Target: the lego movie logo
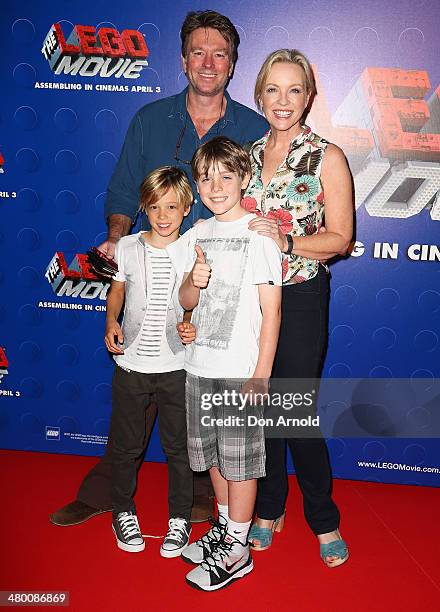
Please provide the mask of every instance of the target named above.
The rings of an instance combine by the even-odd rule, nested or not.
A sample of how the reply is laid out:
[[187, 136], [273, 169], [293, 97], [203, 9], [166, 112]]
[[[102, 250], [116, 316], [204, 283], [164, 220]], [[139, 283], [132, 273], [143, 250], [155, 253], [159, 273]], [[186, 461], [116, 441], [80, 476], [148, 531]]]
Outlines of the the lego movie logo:
[[101, 279], [92, 271], [86, 254], [77, 254], [69, 267], [62, 252], [56, 252], [48, 266], [45, 276], [50, 284], [54, 292], [58, 296], [62, 296], [76, 298], [106, 300], [108, 290], [110, 286], [110, 282]]
[[125, 29], [120, 33], [115, 28], [103, 27], [98, 30], [93, 26], [76, 25], [66, 40], [60, 23], [54, 23], [46, 37], [41, 51], [56, 75], [65, 74], [76, 76], [90, 77], [94, 76], [135, 79], [139, 77], [142, 69], [148, 65], [147, 59], [149, 52], [144, 36], [137, 30]]
[[0, 383], [4, 376], [8, 374], [8, 368], [9, 364], [4, 347], [0, 347]]

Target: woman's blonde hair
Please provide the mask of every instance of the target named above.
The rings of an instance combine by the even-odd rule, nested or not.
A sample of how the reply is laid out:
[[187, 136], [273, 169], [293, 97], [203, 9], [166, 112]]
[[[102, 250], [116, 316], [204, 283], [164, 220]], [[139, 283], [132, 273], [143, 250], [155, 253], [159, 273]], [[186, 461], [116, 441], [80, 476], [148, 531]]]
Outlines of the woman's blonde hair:
[[145, 212], [148, 206], [154, 204], [166, 194], [171, 188], [175, 191], [177, 199], [177, 203], [185, 209], [191, 205], [193, 198], [193, 194], [190, 182], [185, 172], [179, 168], [172, 166], [163, 166], [149, 173], [142, 182], [140, 189], [140, 203], [139, 210]]
[[302, 67], [305, 74], [306, 89], [306, 93], [312, 96], [316, 95], [316, 85], [312, 67], [309, 61], [303, 53], [296, 49], [281, 49], [273, 52], [266, 58], [258, 74], [256, 81], [254, 93], [254, 99], [257, 107], [261, 112], [262, 108], [261, 100], [266, 82], [270, 71], [273, 65], [279, 62], [296, 64]]

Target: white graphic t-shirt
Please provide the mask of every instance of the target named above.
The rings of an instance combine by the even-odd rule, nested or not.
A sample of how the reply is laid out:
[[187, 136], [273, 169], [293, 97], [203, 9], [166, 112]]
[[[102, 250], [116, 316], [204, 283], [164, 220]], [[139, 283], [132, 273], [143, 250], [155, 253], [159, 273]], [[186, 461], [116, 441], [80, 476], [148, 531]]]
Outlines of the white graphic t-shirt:
[[258, 284], [282, 285], [281, 253], [274, 241], [248, 229], [248, 224], [255, 215], [246, 215], [235, 221], [229, 222], [219, 222], [214, 217], [196, 225], [166, 249], [178, 270], [186, 250], [187, 255], [184, 271], [189, 272], [194, 264], [196, 243], [201, 247], [211, 268], [211, 277], [207, 288], [201, 290], [199, 304], [194, 310], [191, 322], [196, 326], [196, 340], [186, 347], [185, 368], [189, 373], [206, 378], [246, 378], [253, 374], [258, 358], [260, 333], [262, 318], [258, 290]]

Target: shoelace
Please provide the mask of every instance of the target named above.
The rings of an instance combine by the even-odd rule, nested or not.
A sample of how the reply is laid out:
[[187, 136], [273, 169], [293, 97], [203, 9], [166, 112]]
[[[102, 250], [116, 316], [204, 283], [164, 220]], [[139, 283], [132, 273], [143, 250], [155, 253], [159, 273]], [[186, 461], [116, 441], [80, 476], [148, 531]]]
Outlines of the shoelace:
[[185, 519], [175, 518], [170, 518], [169, 521], [169, 528], [167, 533], [165, 537], [170, 538], [176, 539], [178, 541], [183, 541], [186, 535], [187, 537], [186, 523]]
[[204, 560], [201, 564], [204, 568], [209, 570], [209, 571], [217, 569], [217, 564], [221, 562], [228, 554], [232, 549], [232, 545], [237, 542], [225, 542], [224, 537], [217, 543], [214, 552]]
[[220, 522], [212, 517], [210, 517], [209, 521], [212, 526], [210, 530], [206, 534], [202, 536], [198, 542], [199, 546], [201, 545], [204, 549], [206, 549], [210, 552], [219, 544], [222, 538], [225, 529]]
[[240, 541], [235, 538], [230, 542], [225, 542], [226, 533], [223, 533], [221, 540], [217, 544], [212, 554], [207, 557], [200, 565], [203, 566], [210, 571], [214, 570], [218, 576], [217, 568], [217, 564], [221, 562], [231, 551], [234, 544], [238, 544], [243, 545]]
[[118, 516], [118, 521], [122, 532], [124, 536], [141, 535], [139, 526], [137, 518], [135, 515], [129, 514], [128, 513], [124, 516]]

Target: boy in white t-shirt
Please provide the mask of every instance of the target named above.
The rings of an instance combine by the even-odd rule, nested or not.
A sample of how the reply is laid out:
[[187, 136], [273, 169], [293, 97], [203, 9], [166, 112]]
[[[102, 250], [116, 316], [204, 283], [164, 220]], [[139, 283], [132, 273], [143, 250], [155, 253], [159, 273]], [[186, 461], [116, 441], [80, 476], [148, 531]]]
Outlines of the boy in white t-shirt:
[[185, 357], [188, 449], [191, 468], [195, 471], [209, 470], [218, 503], [219, 519], [205, 536], [188, 547], [182, 556], [185, 561], [199, 565], [185, 577], [190, 585], [208, 591], [215, 590], [252, 571], [253, 564], [247, 539], [256, 497], [257, 478], [265, 476], [265, 448], [263, 426], [248, 424], [247, 415], [262, 416], [262, 406], [254, 401], [241, 410], [237, 394], [267, 393], [279, 333], [282, 283], [281, 253], [274, 241], [248, 229], [248, 222], [255, 217], [240, 206], [241, 196], [250, 178], [250, 163], [247, 153], [237, 144], [225, 137], [217, 137], [202, 145], [193, 157], [192, 170], [202, 202], [213, 212], [214, 217], [196, 225], [176, 243], [168, 248], [169, 253], [185, 242], [188, 255], [183, 282], [179, 293], [181, 305], [187, 310], [194, 309], [192, 320], [196, 329], [196, 340], [187, 346]]
[[[188, 179], [182, 170], [169, 166], [157, 169], [148, 175], [141, 185], [140, 209], [146, 213], [151, 226], [150, 230], [121, 238], [116, 247], [115, 257], [118, 267], [107, 300], [105, 344], [117, 363], [112, 383], [112, 420], [113, 444], [111, 489], [113, 508], [112, 526], [120, 549], [130, 552], [140, 552], [146, 547], [139, 527], [133, 497], [137, 480], [136, 461], [144, 450], [146, 410], [154, 393], [158, 409], [160, 438], [168, 463], [169, 528], [160, 550], [162, 557], [177, 557], [188, 544], [191, 528], [190, 519], [193, 496], [193, 475], [188, 463], [185, 400], [184, 347], [176, 329], [177, 323], [182, 320], [183, 312], [178, 300], [178, 291], [182, 277], [177, 275], [165, 248], [178, 239], [182, 219], [189, 213], [193, 195]], [[122, 330], [117, 320], [125, 300]], [[191, 329], [186, 339], [191, 341]]]

